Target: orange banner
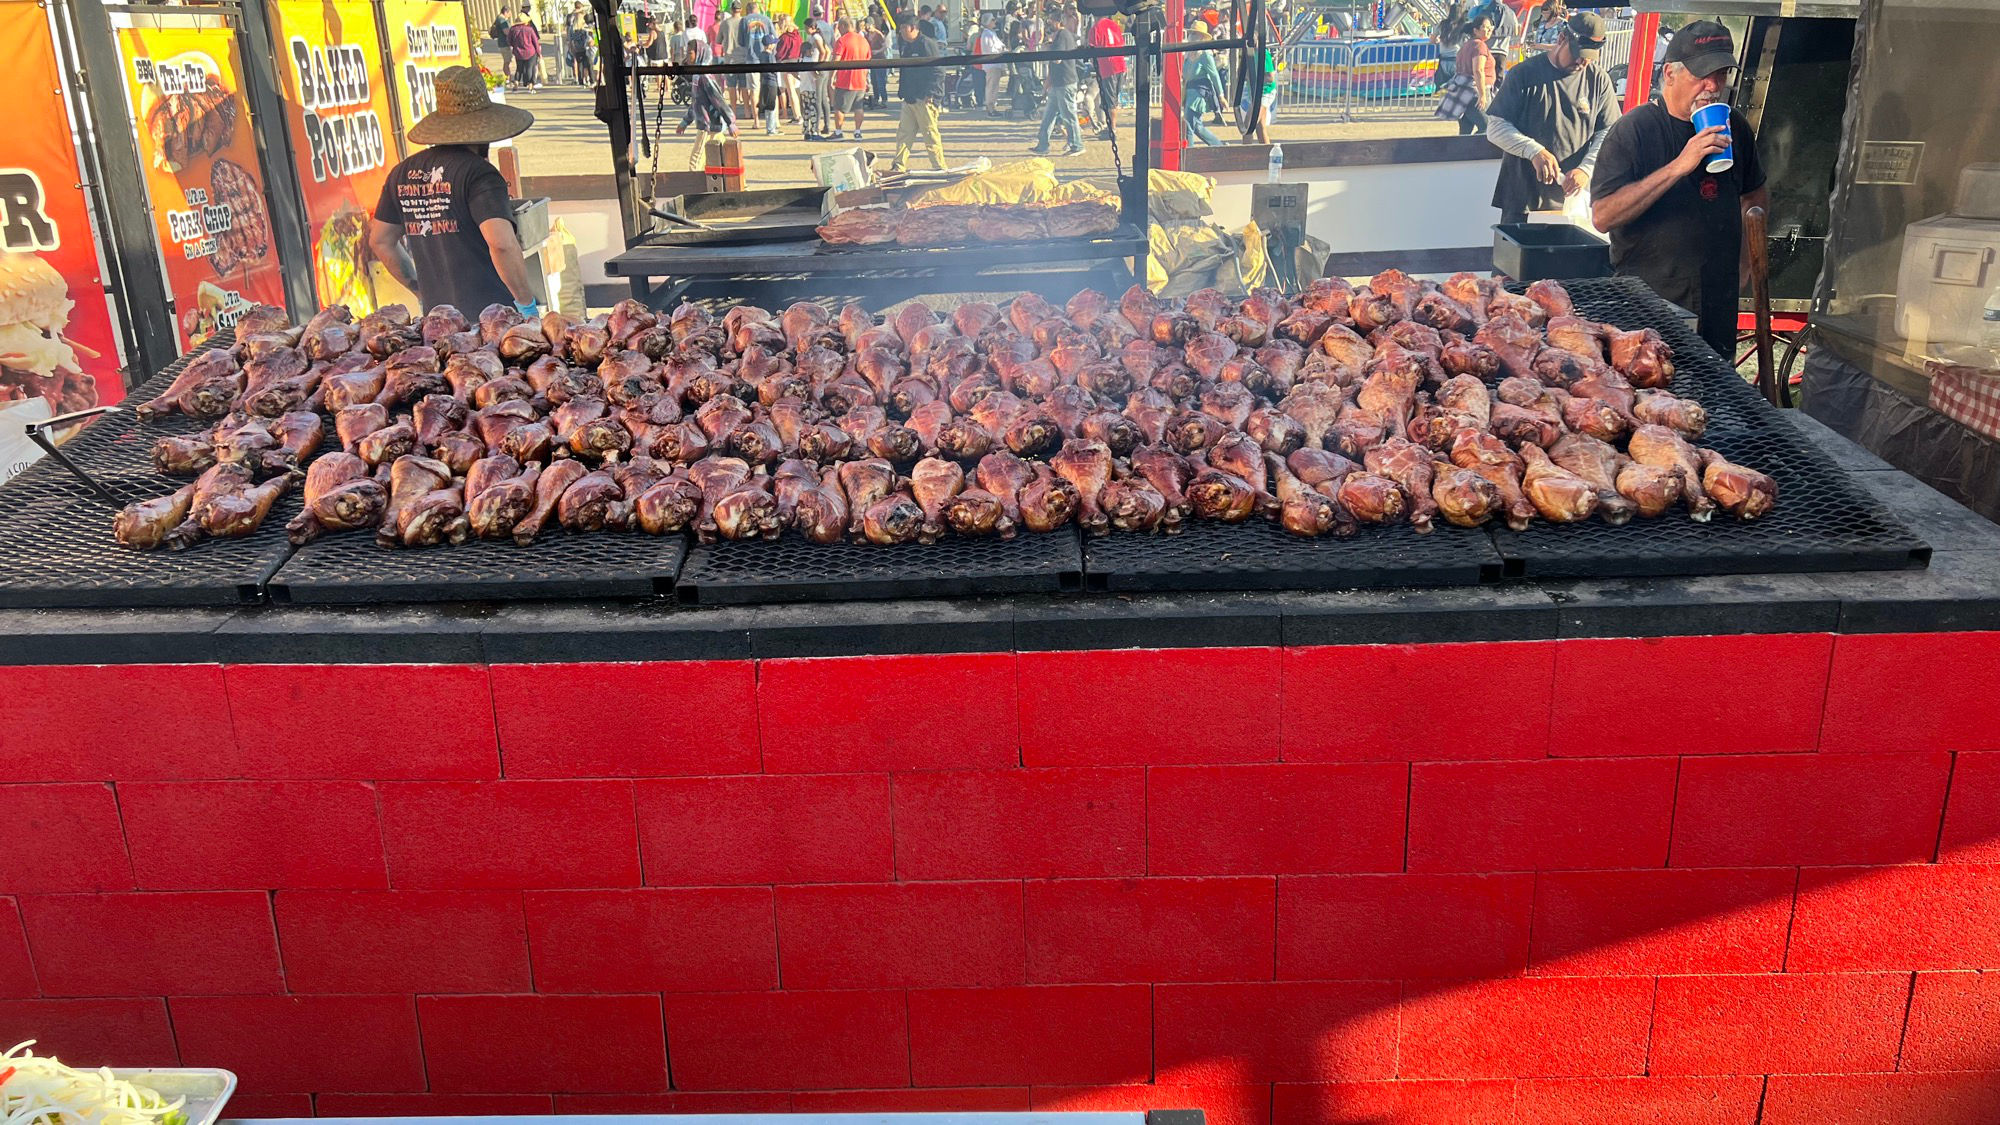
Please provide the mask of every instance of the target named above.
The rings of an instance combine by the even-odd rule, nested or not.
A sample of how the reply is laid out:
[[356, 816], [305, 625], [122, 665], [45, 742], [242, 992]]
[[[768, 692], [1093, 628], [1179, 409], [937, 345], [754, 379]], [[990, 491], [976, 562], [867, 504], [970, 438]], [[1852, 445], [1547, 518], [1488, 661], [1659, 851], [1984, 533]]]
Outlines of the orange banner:
[[[437, 0], [383, 0], [382, 6], [391, 49], [392, 79], [405, 139], [409, 128], [435, 109], [434, 74], [448, 66], [473, 65], [472, 44], [466, 27], [463, 3]], [[403, 149], [406, 153], [413, 148], [405, 142]]]
[[[92, 406], [119, 402], [124, 396], [115, 334], [103, 283], [45, 8], [25, 0], [0, 0], [0, 42], [9, 43], [10, 64], [0, 71], [0, 104], [39, 108], [11, 115], [0, 151], [0, 415], [10, 436], [22, 432], [13, 422], [27, 423]], [[17, 468], [11, 452], [0, 466], [0, 480]]]
[[285, 306], [281, 267], [272, 244], [268, 197], [243, 88], [237, 33], [229, 27], [120, 28], [118, 35], [129, 101], [165, 271], [183, 347], [193, 348], [221, 329], [231, 327], [244, 310], [257, 302]]
[[322, 304], [344, 303], [358, 316], [374, 310], [375, 300], [367, 271], [365, 233], [390, 165], [398, 159], [379, 33], [372, 3], [362, 0], [280, 0], [271, 6], [292, 147], [299, 174], [311, 242], [313, 277]]

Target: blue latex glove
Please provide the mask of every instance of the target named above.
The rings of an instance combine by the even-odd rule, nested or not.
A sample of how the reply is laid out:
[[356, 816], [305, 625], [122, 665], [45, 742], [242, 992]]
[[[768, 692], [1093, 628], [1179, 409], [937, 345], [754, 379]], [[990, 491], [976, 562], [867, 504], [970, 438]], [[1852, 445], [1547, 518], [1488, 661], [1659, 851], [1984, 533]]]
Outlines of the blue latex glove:
[[543, 314], [538, 301], [517, 302], [513, 305], [521, 315], [530, 319], [538, 318]]

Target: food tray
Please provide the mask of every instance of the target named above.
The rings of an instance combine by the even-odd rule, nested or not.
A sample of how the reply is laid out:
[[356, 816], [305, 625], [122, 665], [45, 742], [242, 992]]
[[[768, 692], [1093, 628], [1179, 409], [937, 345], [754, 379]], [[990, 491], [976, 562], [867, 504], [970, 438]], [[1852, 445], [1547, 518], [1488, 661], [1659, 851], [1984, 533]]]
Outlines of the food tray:
[[1528, 579], [1786, 573], [1898, 569], [1927, 565], [1932, 549], [1794, 429], [1780, 421], [1781, 430], [1711, 433], [1701, 442], [1737, 462], [1766, 472], [1779, 483], [1778, 504], [1768, 516], [1746, 523], [1718, 510], [1708, 524], [1693, 522], [1679, 507], [1658, 519], [1637, 518], [1619, 528], [1595, 520], [1573, 526], [1537, 522], [1523, 533], [1497, 527], [1493, 536], [1500, 553]]
[[298, 549], [269, 580], [268, 593], [274, 602], [333, 604], [394, 602], [643, 597], [669, 593], [688, 549], [684, 537], [611, 532], [570, 535], [554, 527], [526, 548], [509, 541], [473, 540], [461, 545], [416, 549], [378, 547], [371, 532], [329, 534]]
[[1074, 527], [1043, 534], [1023, 533], [1011, 540], [946, 538], [929, 545], [914, 543], [891, 547], [847, 543], [820, 545], [789, 534], [777, 540], [725, 541], [694, 547], [682, 569], [676, 592], [682, 602], [692, 604], [734, 604], [1075, 591], [1083, 586], [1083, 559]]
[[1260, 519], [1234, 525], [1195, 521], [1175, 535], [1114, 534], [1085, 541], [1085, 589], [1096, 591], [1326, 590], [1399, 586], [1464, 586], [1500, 580], [1504, 564], [1485, 531], [1442, 526], [1425, 536], [1406, 525], [1362, 528], [1352, 537], [1300, 538]]
[[237, 1076], [229, 1070], [208, 1068], [168, 1068], [150, 1069], [110, 1068], [114, 1077], [150, 1089], [169, 1101], [184, 1097], [183, 1112], [187, 1125], [215, 1125], [237, 1085]]

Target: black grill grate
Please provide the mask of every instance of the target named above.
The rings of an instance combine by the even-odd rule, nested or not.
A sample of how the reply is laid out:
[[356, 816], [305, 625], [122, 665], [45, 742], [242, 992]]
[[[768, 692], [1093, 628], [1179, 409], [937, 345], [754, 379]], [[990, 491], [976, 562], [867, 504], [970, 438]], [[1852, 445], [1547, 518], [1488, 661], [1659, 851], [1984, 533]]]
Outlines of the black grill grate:
[[381, 602], [460, 601], [643, 597], [668, 593], [688, 548], [683, 537], [609, 532], [571, 535], [554, 527], [526, 548], [507, 541], [474, 540], [461, 545], [421, 549], [396, 549], [377, 546], [372, 533], [331, 534], [299, 548], [269, 581], [269, 594], [275, 602], [338, 604]]
[[1563, 282], [1582, 315], [1626, 328], [1653, 326], [1674, 349], [1677, 370], [1672, 392], [1699, 400], [1709, 413], [1709, 429], [1699, 444], [1714, 448], [1734, 461], [1770, 474], [1779, 484], [1778, 504], [1770, 515], [1747, 524], [1718, 511], [1709, 524], [1694, 523], [1678, 510], [1656, 520], [1637, 519], [1616, 529], [1595, 521], [1577, 525], [1554, 525], [1538, 521], [1523, 533], [1497, 528], [1493, 536], [1500, 553], [1527, 578], [1666, 576], [1896, 569], [1928, 563], [1931, 549], [1848, 477], [1830, 458], [1815, 448], [1674, 313], [1670, 306], [1635, 278], [1606, 278]]
[[212, 340], [205, 348], [187, 354], [129, 393], [118, 410], [95, 419], [61, 447], [63, 454], [95, 478], [109, 483], [114, 491], [137, 491], [137, 495], [150, 496], [176, 485], [173, 479], [153, 472], [150, 453], [158, 439], [168, 436], [184, 436], [212, 428], [215, 419], [195, 419], [179, 414], [162, 415], [143, 423], [131, 409], [161, 394], [197, 355], [211, 347], [230, 347], [234, 333], [223, 333]]
[[1125, 591], [1324, 590], [1398, 586], [1460, 586], [1500, 580], [1504, 564], [1484, 531], [1440, 526], [1426, 536], [1407, 526], [1364, 527], [1351, 537], [1299, 538], [1270, 522], [1255, 520], [1237, 526], [1195, 520], [1177, 535], [1113, 535], [1088, 540], [1085, 545], [1086, 585], [1091, 590]]
[[1012, 540], [945, 538], [934, 544], [909, 544], [891, 547], [847, 543], [820, 545], [789, 534], [776, 541], [724, 541], [694, 547], [682, 569], [676, 592], [681, 601], [693, 604], [740, 604], [781, 601], [817, 601], [1073, 591], [1082, 585], [1083, 559], [1073, 527], [1046, 534], [1022, 533]]

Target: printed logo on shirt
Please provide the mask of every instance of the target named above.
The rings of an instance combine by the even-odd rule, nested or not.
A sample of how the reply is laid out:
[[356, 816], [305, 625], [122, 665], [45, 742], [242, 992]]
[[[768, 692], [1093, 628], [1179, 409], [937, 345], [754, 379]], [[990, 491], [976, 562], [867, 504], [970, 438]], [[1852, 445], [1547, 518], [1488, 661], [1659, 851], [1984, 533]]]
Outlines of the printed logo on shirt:
[[405, 233], [413, 237], [426, 237], [459, 233], [460, 223], [450, 215], [453, 199], [453, 183], [445, 177], [443, 166], [413, 167], [405, 170], [404, 181], [395, 185], [396, 200], [405, 217]]
[[1704, 178], [1699, 190], [1704, 201], [1712, 202], [1718, 199], [1720, 191], [1718, 180], [1715, 175], [1711, 174]]

